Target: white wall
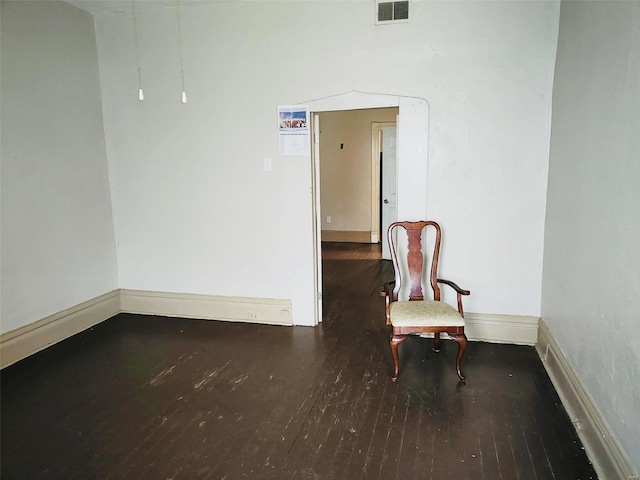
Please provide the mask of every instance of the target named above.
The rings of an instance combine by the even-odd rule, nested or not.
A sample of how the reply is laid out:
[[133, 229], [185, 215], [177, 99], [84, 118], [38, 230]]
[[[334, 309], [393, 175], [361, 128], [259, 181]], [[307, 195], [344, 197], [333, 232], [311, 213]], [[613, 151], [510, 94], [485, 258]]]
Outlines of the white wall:
[[[122, 288], [292, 299], [294, 323], [313, 324], [313, 259], [310, 158], [278, 157], [276, 109], [279, 104], [303, 103], [354, 90], [425, 98], [430, 103], [428, 169], [428, 214], [444, 227], [443, 273], [473, 291], [467, 311], [539, 316], [551, 91], [560, 4], [552, 2], [414, 2], [410, 24], [374, 26], [374, 2], [341, 2], [339, 12], [333, 2], [227, 2], [185, 5], [182, 10], [185, 77], [189, 103], [181, 105], [176, 10], [141, 2], [138, 17], [140, 54], [145, 101], [137, 101], [137, 69], [131, 13], [119, 12], [97, 15], [96, 20], [107, 144], [118, 241], [119, 284]], [[423, 206], [427, 201], [405, 192], [405, 201]], [[267, 174], [262, 168], [264, 157], [273, 158], [273, 171]], [[410, 179], [416, 172], [400, 172], [400, 178]]]
[[[322, 230], [370, 232], [372, 227], [372, 122], [395, 122], [398, 108], [386, 109], [370, 109], [335, 112], [325, 112], [320, 115], [321, 138], [320, 145], [320, 162], [322, 221]], [[327, 216], [331, 216], [331, 223], [327, 223]], [[379, 184], [374, 187], [379, 190]]]
[[112, 224], [95, 35], [91, 15], [61, 2], [1, 2], [1, 77], [2, 169], [1, 252], [2, 332], [12, 330], [117, 288], [114, 234]]
[[640, 307], [640, 86], [640, 3], [636, 2], [563, 2], [560, 20], [560, 32], [553, 98], [553, 120], [545, 242], [542, 315], [554, 337], [586, 389], [618, 437], [636, 470], [640, 471], [640, 327], [638, 320]]

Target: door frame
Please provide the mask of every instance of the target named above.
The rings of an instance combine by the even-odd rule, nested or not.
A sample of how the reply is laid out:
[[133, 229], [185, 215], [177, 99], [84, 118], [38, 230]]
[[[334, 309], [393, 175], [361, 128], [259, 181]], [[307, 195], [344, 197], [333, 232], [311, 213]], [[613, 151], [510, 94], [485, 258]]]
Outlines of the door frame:
[[[427, 219], [427, 178], [429, 159], [428, 142], [429, 138], [430, 106], [426, 99], [413, 96], [405, 96], [351, 91], [343, 94], [333, 95], [305, 102], [309, 106], [309, 116], [323, 112], [398, 107], [397, 140], [398, 144], [397, 167], [398, 181], [397, 194], [397, 206], [398, 218], [409, 220]], [[314, 309], [314, 326], [321, 322], [322, 302], [321, 293], [318, 289], [318, 279], [321, 272], [321, 259], [320, 242], [318, 238], [321, 234], [315, 225], [315, 219], [321, 217], [320, 206], [314, 199], [320, 191], [320, 180], [317, 175], [311, 174], [311, 199], [309, 207], [312, 215], [312, 235], [314, 287], [313, 295]], [[313, 173], [321, 160], [315, 157], [315, 138], [310, 147], [310, 166]]]
[[384, 234], [380, 228], [381, 205], [380, 188], [381, 177], [380, 162], [380, 156], [382, 149], [382, 128], [394, 126], [397, 128], [397, 122], [372, 122], [372, 129], [371, 140], [372, 152], [371, 159], [372, 177], [371, 214], [372, 218], [371, 227], [371, 243], [380, 243]]
[[315, 297], [314, 310], [315, 324], [322, 323], [322, 267], [321, 244], [321, 225], [320, 168], [320, 117], [318, 113], [314, 112], [310, 112], [312, 143], [311, 151], [312, 183], [313, 237], [314, 241], [314, 291]]

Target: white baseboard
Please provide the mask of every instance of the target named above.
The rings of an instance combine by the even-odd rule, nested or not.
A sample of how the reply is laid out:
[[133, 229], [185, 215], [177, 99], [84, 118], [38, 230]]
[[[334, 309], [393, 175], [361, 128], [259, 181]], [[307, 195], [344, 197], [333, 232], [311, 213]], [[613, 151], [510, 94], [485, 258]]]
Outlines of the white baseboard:
[[120, 313], [119, 291], [115, 290], [65, 310], [49, 316], [30, 324], [0, 335], [0, 368], [4, 368], [26, 357], [44, 349], [51, 345], [70, 337]]
[[365, 243], [371, 243], [371, 231], [347, 231], [325, 230], [321, 230], [321, 241], [332, 242], [342, 242]]
[[465, 313], [465, 334], [469, 340], [478, 341], [483, 341], [493, 343], [505, 343], [523, 345], [536, 345], [538, 334], [538, 317], [513, 315], [468, 313]]
[[121, 289], [120, 293], [121, 311], [125, 313], [133, 313], [186, 318], [209, 319], [290, 326], [292, 325], [292, 306], [290, 300], [261, 298], [233, 297], [192, 294], [183, 294]]
[[292, 306], [289, 300], [183, 294], [130, 290], [115, 290], [25, 326], [0, 335], [0, 368], [4, 368], [35, 353], [91, 327], [120, 313], [134, 313], [187, 318], [208, 319], [292, 326]]
[[552, 336], [545, 322], [541, 320], [539, 324], [539, 338], [536, 349], [557, 392], [572, 421], [599, 478], [606, 480], [613, 479], [638, 480], [638, 473], [633, 473], [633, 468], [609, 427], [586, 391]]
[[[497, 314], [489, 314], [465, 313], [465, 333], [469, 341], [481, 341], [491, 343], [501, 343], [534, 346], [537, 340], [538, 323], [539, 317]], [[422, 337], [429, 338], [433, 337], [433, 334], [421, 334]], [[447, 334], [443, 334], [443, 338], [448, 338]]]

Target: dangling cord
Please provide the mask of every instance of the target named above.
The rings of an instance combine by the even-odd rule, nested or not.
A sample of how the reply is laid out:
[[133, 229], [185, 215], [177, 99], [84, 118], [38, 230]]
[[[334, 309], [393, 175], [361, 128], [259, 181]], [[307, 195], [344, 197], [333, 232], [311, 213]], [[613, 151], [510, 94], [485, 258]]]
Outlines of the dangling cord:
[[138, 80], [139, 88], [138, 95], [138, 99], [142, 102], [144, 99], [144, 95], [142, 87], [141, 76], [140, 58], [139, 53], [138, 30], [137, 20], [136, 15], [136, 11], [135, 0], [132, 0], [133, 23], [134, 29], [135, 45], [136, 63], [137, 61]]
[[182, 39], [181, 17], [180, 14], [180, 0], [176, 0], [176, 8], [177, 16], [178, 32], [179, 44], [180, 64], [182, 87], [182, 93], [181, 100], [183, 104], [187, 104], [187, 98], [185, 89], [184, 70], [183, 50]]

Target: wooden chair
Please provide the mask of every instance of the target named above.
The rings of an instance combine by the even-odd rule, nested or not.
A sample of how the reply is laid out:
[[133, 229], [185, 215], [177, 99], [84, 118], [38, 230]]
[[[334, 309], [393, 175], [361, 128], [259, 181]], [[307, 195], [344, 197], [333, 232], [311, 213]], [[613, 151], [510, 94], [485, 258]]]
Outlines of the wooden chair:
[[[468, 342], [464, 331], [465, 322], [461, 296], [470, 294], [469, 290], [464, 290], [449, 280], [439, 279], [437, 275], [441, 238], [441, 230], [438, 224], [432, 221], [418, 221], [414, 222], [396, 222], [391, 224], [387, 233], [395, 274], [395, 280], [384, 285], [381, 295], [385, 297], [386, 323], [392, 327], [390, 342], [394, 363], [393, 382], [397, 381], [399, 373], [398, 347], [411, 334], [434, 333], [434, 351], [440, 352], [440, 334], [444, 332], [459, 344], [456, 362], [457, 375], [463, 382], [465, 378], [461, 371], [461, 362]], [[422, 238], [423, 231], [427, 232], [431, 226], [435, 231], [435, 238], [429, 280], [433, 293], [433, 300], [424, 300], [422, 283], [426, 256], [424, 250]], [[454, 289], [457, 294], [458, 311], [441, 300], [440, 284], [446, 285]], [[403, 231], [395, 229], [402, 229], [406, 232], [407, 244], [406, 251], [397, 245], [395, 237]], [[408, 299], [399, 300], [399, 296], [405, 295], [408, 289]], [[399, 263], [399, 256], [404, 261]]]

